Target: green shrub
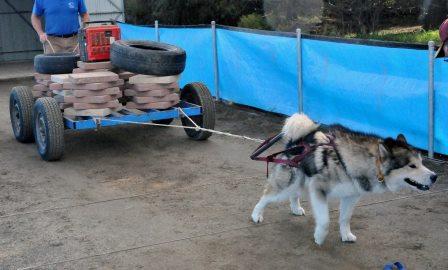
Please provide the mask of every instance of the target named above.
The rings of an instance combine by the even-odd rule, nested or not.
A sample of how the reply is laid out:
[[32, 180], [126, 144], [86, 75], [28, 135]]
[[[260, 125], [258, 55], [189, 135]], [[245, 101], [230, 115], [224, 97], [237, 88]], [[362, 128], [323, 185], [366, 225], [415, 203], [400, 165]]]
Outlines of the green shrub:
[[353, 38], [370, 39], [379, 40], [392, 41], [408, 43], [412, 43], [427, 44], [431, 40], [437, 43], [436, 44], [440, 43], [440, 40], [438, 30], [418, 30], [420, 31], [405, 32], [393, 33], [386, 31], [380, 31], [375, 33], [369, 34], [349, 34], [344, 37]]
[[239, 27], [255, 29], [267, 30], [271, 29], [262, 15], [254, 13], [246, 15], [245, 15], [241, 17], [239, 22], [238, 25]]

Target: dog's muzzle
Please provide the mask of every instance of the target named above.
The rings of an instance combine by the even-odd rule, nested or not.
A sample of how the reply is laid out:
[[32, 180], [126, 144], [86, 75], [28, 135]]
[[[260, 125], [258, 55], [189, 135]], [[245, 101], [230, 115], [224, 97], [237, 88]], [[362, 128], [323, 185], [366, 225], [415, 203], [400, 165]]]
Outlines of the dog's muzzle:
[[[410, 185], [415, 187], [420, 190], [425, 191], [429, 190], [430, 188], [430, 186], [428, 185], [424, 185], [417, 182], [409, 178], [405, 178], [404, 181]], [[432, 182], [432, 177], [431, 180]], [[436, 177], [437, 179], [437, 176]]]

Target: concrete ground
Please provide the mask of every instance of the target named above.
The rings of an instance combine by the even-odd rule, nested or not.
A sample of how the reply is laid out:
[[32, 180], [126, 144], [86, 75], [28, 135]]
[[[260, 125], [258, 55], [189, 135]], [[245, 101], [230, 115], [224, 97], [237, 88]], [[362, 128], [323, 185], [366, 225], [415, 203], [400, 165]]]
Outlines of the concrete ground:
[[32, 61], [26, 61], [24, 62], [11, 62], [1, 63], [0, 68], [0, 82], [3, 81], [9, 81], [13, 80], [15, 81], [24, 79], [28, 79], [32, 77], [34, 73], [34, 65]]
[[[341, 243], [337, 229], [337, 207], [333, 206], [330, 234], [321, 248], [313, 243], [313, 219], [311, 214], [301, 217], [290, 216], [287, 204], [273, 205], [266, 210], [264, 223], [256, 226], [250, 222], [249, 216], [263, 189], [265, 168], [263, 163], [253, 162], [248, 157], [257, 143], [214, 135], [207, 142], [196, 142], [188, 139], [182, 130], [163, 128], [130, 126], [83, 132], [65, 132], [65, 157], [59, 162], [46, 163], [38, 157], [35, 144], [19, 144], [13, 137], [10, 126], [8, 108], [8, 93], [13, 84], [2, 82], [0, 89], [0, 269], [345, 269], [381, 269], [386, 262], [399, 260], [407, 265], [409, 269], [448, 269], [448, 196], [447, 165], [426, 163], [440, 174], [440, 179], [434, 188], [427, 192], [405, 192], [364, 198], [359, 204], [352, 219], [352, 229], [359, 239], [354, 245]], [[218, 106], [217, 129], [260, 138], [264, 138], [279, 131], [283, 118], [246, 109]], [[311, 213], [306, 197], [303, 206]]]

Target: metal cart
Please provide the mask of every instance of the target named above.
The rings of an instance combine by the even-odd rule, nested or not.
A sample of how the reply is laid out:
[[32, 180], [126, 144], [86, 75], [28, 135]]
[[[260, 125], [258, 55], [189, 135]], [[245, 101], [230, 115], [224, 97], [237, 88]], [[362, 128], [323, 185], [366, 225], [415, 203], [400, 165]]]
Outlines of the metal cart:
[[93, 117], [65, 116], [54, 98], [46, 97], [35, 100], [30, 89], [24, 86], [18, 86], [13, 88], [10, 95], [10, 115], [12, 128], [16, 139], [20, 142], [25, 143], [36, 142], [38, 151], [43, 160], [50, 161], [58, 160], [63, 156], [64, 146], [64, 129], [81, 130], [86, 130], [119, 125], [145, 123], [154, 123], [168, 126], [176, 118], [180, 119], [187, 135], [194, 140], [205, 140], [213, 134], [206, 130], [195, 128], [213, 129], [215, 122], [215, 104], [208, 88], [203, 83], [189, 83], [181, 89], [181, 102], [174, 107], [164, 110], [146, 110], [124, 109], [105, 117]]

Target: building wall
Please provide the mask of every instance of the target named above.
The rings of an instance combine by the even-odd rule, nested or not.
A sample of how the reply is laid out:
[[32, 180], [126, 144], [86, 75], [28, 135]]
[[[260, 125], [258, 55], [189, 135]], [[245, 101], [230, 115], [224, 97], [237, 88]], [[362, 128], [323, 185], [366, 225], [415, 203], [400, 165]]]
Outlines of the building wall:
[[11, 7], [6, 4], [6, 1], [0, 1], [0, 61], [7, 61], [31, 59], [35, 54], [42, 50], [42, 46], [30, 25], [30, 19], [33, 2], [33, 0], [29, 0], [15, 1], [9, 0], [9, 3], [11, 3], [23, 18], [20, 17]]
[[90, 14], [93, 20], [107, 20], [114, 19], [120, 21], [125, 21], [124, 14], [124, 0], [85, 0], [87, 6]]
[[[19, 1], [11, 0], [2, 0], [0, 3], [0, 62], [31, 60], [37, 54], [42, 53], [42, 45], [30, 24], [30, 17], [34, 0], [23, 0]], [[124, 5], [123, 0], [85, 0], [90, 15], [92, 20], [108, 20], [113, 19], [121, 21], [125, 21], [124, 14]], [[8, 5], [6, 1], [12, 4], [15, 10]]]

